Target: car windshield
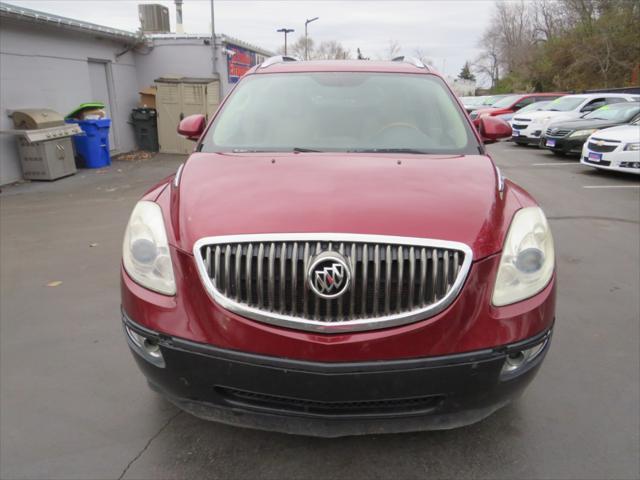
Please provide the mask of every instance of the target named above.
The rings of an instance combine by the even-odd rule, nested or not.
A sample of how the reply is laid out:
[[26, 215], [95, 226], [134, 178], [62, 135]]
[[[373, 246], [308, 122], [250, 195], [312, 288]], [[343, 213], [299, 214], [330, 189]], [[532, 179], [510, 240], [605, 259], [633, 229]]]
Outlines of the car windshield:
[[575, 109], [581, 104], [585, 101], [585, 97], [577, 97], [565, 96], [557, 99], [553, 101], [548, 105], [547, 110], [554, 111], [570, 111]]
[[491, 106], [495, 104], [496, 102], [502, 98], [504, 97], [502, 96], [491, 96], [486, 98], [485, 98], [482, 103], [482, 105], [487, 106]]
[[640, 103], [633, 102], [635, 103], [621, 103], [610, 105], [606, 105], [584, 116], [585, 119], [621, 121], [628, 121], [640, 112]]
[[536, 102], [528, 105], [518, 110], [517, 113], [522, 113], [532, 111], [538, 111], [543, 110], [552, 102], [548, 101], [543, 101], [541, 102]]
[[440, 78], [432, 75], [349, 72], [330, 72], [308, 73], [297, 73], [252, 75], [244, 78], [227, 101], [203, 140], [200, 150], [207, 152], [295, 152], [316, 151], [469, 154], [478, 152], [478, 143], [455, 100]]
[[503, 108], [511, 106], [513, 104], [523, 97], [520, 95], [510, 95], [499, 100], [492, 105], [493, 108]]

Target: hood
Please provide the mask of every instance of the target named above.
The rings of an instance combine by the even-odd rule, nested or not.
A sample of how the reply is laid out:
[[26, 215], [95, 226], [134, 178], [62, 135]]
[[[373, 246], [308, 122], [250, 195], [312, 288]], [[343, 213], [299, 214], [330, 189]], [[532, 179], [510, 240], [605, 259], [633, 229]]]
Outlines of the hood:
[[496, 170], [487, 156], [379, 155], [328, 153], [256, 154], [194, 153], [185, 164], [178, 188], [171, 187], [171, 222], [170, 243], [190, 253], [196, 240], [209, 236], [266, 233], [358, 233], [428, 238], [463, 242], [472, 248], [476, 259], [499, 251], [511, 217], [520, 206], [514, 195], [498, 194]]
[[543, 111], [532, 112], [528, 112], [522, 116], [528, 118], [535, 122], [546, 121], [542, 119], [550, 119], [547, 121], [557, 122], [557, 121], [573, 119], [579, 117], [579, 112], [569, 111], [557, 111], [541, 110]]
[[595, 129], [593, 128], [601, 129], [618, 125], [622, 122], [617, 121], [607, 120], [583, 119], [577, 119], [575, 120], [559, 121], [555, 121], [549, 125], [549, 128], [568, 129], [572, 130], [589, 129]]
[[591, 138], [603, 140], [614, 140], [626, 143], [640, 142], [640, 125], [622, 125], [615, 127], [606, 129], [594, 133]]

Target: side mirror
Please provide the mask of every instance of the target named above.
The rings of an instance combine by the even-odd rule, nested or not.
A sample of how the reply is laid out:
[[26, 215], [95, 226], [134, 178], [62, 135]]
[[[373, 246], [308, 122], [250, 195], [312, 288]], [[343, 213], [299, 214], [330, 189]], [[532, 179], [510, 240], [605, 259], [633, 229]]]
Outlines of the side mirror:
[[197, 114], [188, 116], [181, 120], [178, 126], [177, 130], [178, 134], [183, 136], [190, 140], [197, 141], [200, 137], [204, 131], [206, 126], [206, 120], [204, 115], [200, 114]]
[[500, 139], [508, 138], [512, 136], [512, 130], [509, 124], [497, 117], [484, 116], [480, 118], [479, 125], [479, 131], [484, 143], [492, 143]]

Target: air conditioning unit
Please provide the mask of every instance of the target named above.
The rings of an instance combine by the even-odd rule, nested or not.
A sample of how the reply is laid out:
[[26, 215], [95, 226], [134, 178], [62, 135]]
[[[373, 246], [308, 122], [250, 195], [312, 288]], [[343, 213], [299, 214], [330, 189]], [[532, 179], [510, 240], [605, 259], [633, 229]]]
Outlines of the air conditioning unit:
[[157, 4], [142, 4], [138, 6], [139, 17], [141, 24], [142, 33], [166, 33], [170, 32], [170, 24], [169, 9], [165, 6]]

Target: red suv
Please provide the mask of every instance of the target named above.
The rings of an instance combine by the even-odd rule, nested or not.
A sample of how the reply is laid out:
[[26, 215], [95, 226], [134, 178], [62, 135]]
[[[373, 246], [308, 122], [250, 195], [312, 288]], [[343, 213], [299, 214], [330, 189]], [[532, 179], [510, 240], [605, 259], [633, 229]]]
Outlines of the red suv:
[[550, 101], [565, 95], [564, 93], [536, 93], [534, 94], [517, 94], [506, 96], [495, 103], [491, 107], [478, 109], [471, 112], [470, 117], [476, 127], [479, 127], [480, 118], [495, 116], [506, 114], [513, 113], [530, 104], [543, 101]]
[[[243, 426], [308, 435], [327, 436], [453, 428], [481, 420], [519, 395], [536, 373], [548, 349], [555, 315], [554, 243], [544, 213], [524, 190], [501, 176], [459, 102], [443, 79], [416, 60], [401, 58], [391, 62], [350, 61], [300, 62], [277, 56], [247, 72], [207, 125], [201, 115], [183, 119], [178, 132], [196, 141], [194, 152], [174, 176], [151, 188], [133, 210], [124, 237], [121, 275], [123, 327], [133, 355], [151, 387], [185, 410], [200, 417]], [[479, 132], [487, 142], [510, 136], [510, 129], [501, 119], [481, 118]]]

